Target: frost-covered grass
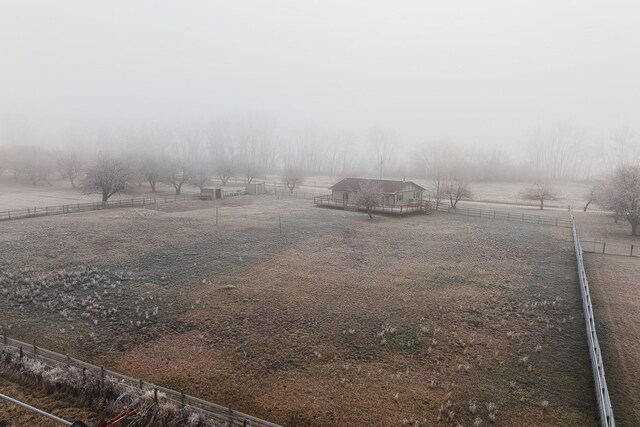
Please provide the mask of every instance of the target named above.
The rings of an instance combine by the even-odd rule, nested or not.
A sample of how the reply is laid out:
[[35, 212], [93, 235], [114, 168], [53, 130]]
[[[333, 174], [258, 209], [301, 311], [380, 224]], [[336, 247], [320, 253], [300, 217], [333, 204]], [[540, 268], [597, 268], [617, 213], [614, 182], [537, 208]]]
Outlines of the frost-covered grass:
[[60, 366], [52, 367], [33, 359], [25, 357], [20, 357], [18, 352], [4, 349], [0, 349], [0, 374], [18, 379], [18, 381], [40, 387], [48, 393], [63, 393], [77, 398], [79, 404], [90, 407], [97, 412], [111, 412], [111, 416], [116, 415], [113, 411], [114, 404], [123, 393], [128, 393], [131, 402], [137, 399], [141, 402], [134, 407], [139, 411], [134, 417], [140, 425], [155, 427], [165, 426], [212, 427], [220, 425], [188, 407], [181, 408], [175, 403], [166, 399], [163, 393], [154, 394], [153, 390], [141, 390], [130, 386], [108, 375], [102, 378], [97, 373], [72, 366]]

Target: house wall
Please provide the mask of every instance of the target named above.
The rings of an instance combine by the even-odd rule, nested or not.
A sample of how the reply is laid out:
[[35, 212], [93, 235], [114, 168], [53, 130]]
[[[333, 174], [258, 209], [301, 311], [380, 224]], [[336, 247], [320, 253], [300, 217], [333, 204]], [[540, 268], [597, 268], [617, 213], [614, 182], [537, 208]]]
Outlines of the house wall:
[[[422, 200], [422, 190], [417, 188], [413, 188], [409, 191], [403, 191], [395, 194], [396, 199], [395, 204], [397, 206], [402, 205], [406, 205], [415, 201]], [[402, 200], [398, 200], [398, 195], [402, 195]]]
[[[384, 201], [385, 206], [397, 206], [406, 205], [414, 201], [422, 199], [422, 191], [417, 186], [411, 185], [407, 185], [402, 191], [395, 194], [385, 194]], [[332, 200], [339, 202], [344, 200], [344, 194], [348, 192], [348, 202], [354, 202], [357, 192], [352, 192], [332, 190]], [[402, 195], [402, 200], [398, 200], [398, 195]]]
[[356, 195], [355, 192], [340, 191], [336, 190], [332, 190], [332, 199], [339, 202], [344, 200], [344, 194], [348, 192], [348, 200], [351, 201], [355, 200]]

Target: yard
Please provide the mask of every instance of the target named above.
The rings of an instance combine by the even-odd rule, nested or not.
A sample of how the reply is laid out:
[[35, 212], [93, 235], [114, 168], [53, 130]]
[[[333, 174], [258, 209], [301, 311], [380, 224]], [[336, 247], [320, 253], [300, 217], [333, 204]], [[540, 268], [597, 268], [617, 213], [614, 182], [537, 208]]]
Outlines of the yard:
[[90, 361], [270, 420], [288, 425], [471, 425], [597, 425], [595, 402], [573, 251], [568, 229], [436, 213], [399, 218], [376, 216], [370, 221], [360, 213], [312, 207], [311, 201], [270, 196], [226, 198], [219, 206], [219, 226], [214, 225], [213, 203], [196, 201], [162, 205], [156, 209], [119, 209], [0, 223], [1, 326], [9, 335]]

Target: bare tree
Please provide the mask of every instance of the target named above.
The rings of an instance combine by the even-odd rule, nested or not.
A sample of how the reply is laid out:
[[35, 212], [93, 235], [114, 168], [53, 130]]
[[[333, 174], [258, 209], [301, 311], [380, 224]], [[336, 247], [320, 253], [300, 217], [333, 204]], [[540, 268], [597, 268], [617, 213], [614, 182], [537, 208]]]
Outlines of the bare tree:
[[632, 164], [640, 164], [640, 136], [633, 129], [626, 127], [616, 129], [610, 138], [606, 157], [607, 159], [607, 167], [613, 170], [621, 166]]
[[23, 154], [26, 156], [24, 160], [25, 172], [32, 184], [32, 186], [44, 181], [50, 186], [52, 185], [49, 181], [49, 177], [54, 169], [51, 153], [47, 150], [40, 147], [32, 146], [27, 146]]
[[430, 179], [429, 191], [430, 197], [436, 203], [436, 209], [440, 204], [442, 199], [448, 197], [447, 186], [447, 182], [452, 176], [456, 175], [456, 169], [460, 169], [464, 166], [460, 164], [463, 158], [461, 152], [450, 142], [445, 140], [441, 140], [421, 145], [415, 154], [414, 159], [417, 167], [424, 175]]
[[229, 179], [235, 174], [236, 168], [234, 156], [229, 153], [226, 153], [219, 156], [216, 165], [216, 169], [218, 177], [223, 185], [226, 185]]
[[102, 203], [106, 203], [109, 198], [115, 194], [127, 192], [130, 190], [130, 182], [132, 178], [131, 170], [125, 162], [106, 153], [100, 153], [95, 162], [88, 167], [81, 184], [82, 191], [87, 194], [102, 194]]
[[616, 214], [625, 219], [631, 224], [631, 236], [637, 236], [637, 227], [640, 222], [640, 166], [636, 165], [628, 165], [624, 166], [619, 166], [608, 179], [604, 193], [604, 202], [607, 208], [613, 210]]
[[583, 211], [586, 212], [590, 204], [595, 201], [602, 199], [603, 194], [602, 194], [604, 187], [601, 182], [594, 183], [596, 184], [591, 185], [588, 191], [585, 196], [586, 203], [584, 207], [583, 206]]
[[397, 143], [397, 137], [394, 131], [380, 127], [374, 127], [369, 130], [367, 137], [367, 140], [373, 149], [379, 170], [379, 178], [382, 179], [385, 166], [388, 169], [393, 167], [394, 157], [394, 148]]
[[192, 168], [192, 172], [189, 177], [189, 183], [202, 190], [209, 182], [211, 174], [211, 167], [206, 158], [202, 158], [202, 159], [194, 161]]
[[164, 165], [165, 167], [166, 162], [158, 156], [151, 154], [143, 158], [141, 166], [142, 172], [145, 179], [149, 184], [152, 192], [156, 192], [156, 186], [158, 182], [162, 181], [165, 176]]
[[291, 167], [286, 167], [283, 173], [281, 178], [283, 183], [287, 186], [291, 193], [298, 187], [302, 184], [303, 180], [303, 174], [301, 168]]
[[585, 149], [586, 135], [585, 131], [572, 128], [561, 123], [549, 129], [535, 129], [531, 134], [528, 147], [529, 163], [537, 176], [550, 180], [559, 179], [577, 179], [583, 175], [587, 166], [586, 158], [587, 150]]
[[462, 199], [470, 199], [472, 196], [472, 194], [468, 187], [467, 183], [465, 181], [457, 180], [451, 180], [446, 183], [445, 188], [445, 194], [449, 199], [451, 208], [456, 208], [458, 202]]
[[521, 198], [528, 200], [534, 200], [540, 202], [540, 210], [544, 210], [544, 202], [547, 200], [557, 200], [558, 196], [556, 192], [552, 187], [545, 183], [541, 181], [537, 181], [533, 186], [527, 189], [521, 193]]
[[255, 177], [259, 174], [260, 174], [260, 168], [257, 162], [250, 161], [246, 161], [243, 166], [243, 170], [244, 174], [247, 184], [251, 184]]
[[384, 194], [378, 181], [368, 180], [360, 185], [359, 191], [356, 194], [355, 200], [353, 202], [356, 209], [365, 208], [370, 220], [372, 217], [372, 213], [375, 208], [383, 205], [384, 199]]
[[5, 171], [8, 167], [8, 154], [6, 149], [0, 148], [0, 176], [2, 176]]
[[274, 163], [276, 151], [274, 148], [275, 136], [275, 125], [273, 121], [267, 117], [255, 114], [242, 117], [236, 122], [234, 136], [235, 150], [236, 156], [237, 172], [242, 173], [246, 179], [247, 183], [251, 183], [255, 177], [272, 167]]
[[59, 175], [63, 178], [68, 180], [74, 189], [76, 188], [76, 180], [82, 176], [83, 170], [83, 163], [79, 155], [73, 152], [59, 152], [56, 157], [56, 164]]
[[191, 177], [189, 166], [185, 160], [180, 155], [168, 157], [165, 170], [165, 181], [174, 187], [175, 194], [180, 196], [183, 185], [189, 182]]

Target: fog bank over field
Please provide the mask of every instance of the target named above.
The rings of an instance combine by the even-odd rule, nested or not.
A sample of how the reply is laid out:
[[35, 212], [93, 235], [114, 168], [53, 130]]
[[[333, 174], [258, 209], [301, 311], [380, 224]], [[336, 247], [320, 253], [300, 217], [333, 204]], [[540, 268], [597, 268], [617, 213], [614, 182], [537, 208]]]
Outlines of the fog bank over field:
[[636, 81], [640, 71], [640, 29], [634, 20], [640, 10], [636, 2], [472, 1], [445, 3], [360, 1], [290, 2], [154, 1], [93, 3], [72, 1], [26, 1], [6, 3], [0, 18], [0, 147], [37, 146], [53, 150], [75, 151], [89, 158], [101, 150], [128, 152], [175, 151], [175, 145], [212, 147], [212, 139], [222, 140], [220, 129], [237, 147], [252, 123], [260, 123], [258, 133], [268, 136], [267, 169], [279, 170], [294, 162], [308, 173], [381, 175], [394, 177], [420, 174], [424, 168], [417, 159], [439, 155], [434, 147], [453, 146], [459, 169], [475, 170], [473, 179], [594, 179], [622, 159], [637, 158], [640, 88]]

